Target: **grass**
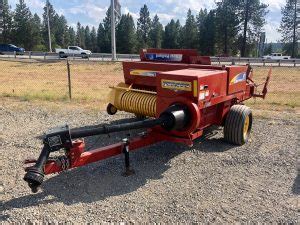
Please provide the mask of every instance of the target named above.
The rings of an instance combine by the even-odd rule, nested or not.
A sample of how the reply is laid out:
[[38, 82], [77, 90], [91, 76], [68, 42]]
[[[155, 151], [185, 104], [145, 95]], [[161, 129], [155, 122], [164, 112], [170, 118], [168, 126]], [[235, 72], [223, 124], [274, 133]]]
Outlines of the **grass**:
[[[0, 97], [5, 98], [12, 98], [24, 101], [69, 102], [68, 89], [68, 79], [66, 61], [61, 61], [48, 63], [42, 62], [36, 62], [0, 61]], [[123, 81], [122, 63], [100, 62], [71, 62], [70, 68], [71, 72], [72, 102], [79, 103], [85, 105], [96, 106], [103, 109], [108, 100], [110, 90], [108, 86], [117, 84]], [[269, 87], [269, 91], [266, 100], [258, 99], [251, 99], [246, 103], [256, 110], [279, 111], [285, 111], [298, 112], [300, 105], [300, 68], [288, 67], [274, 67], [273, 72], [272, 79]], [[258, 83], [263, 83], [267, 74], [269, 68], [265, 67], [254, 67], [254, 80]]]
[[[66, 62], [40, 63], [30, 63], [10, 61], [0, 61], [0, 96], [5, 97], [13, 97], [28, 101], [35, 100], [58, 101], [65, 101], [69, 99], [68, 88], [68, 79]], [[71, 73], [72, 100], [77, 101], [85, 101], [92, 102], [99, 101], [106, 102], [109, 95], [109, 85], [116, 85], [123, 80], [121, 63], [100, 63], [77, 62], [70, 65]]]

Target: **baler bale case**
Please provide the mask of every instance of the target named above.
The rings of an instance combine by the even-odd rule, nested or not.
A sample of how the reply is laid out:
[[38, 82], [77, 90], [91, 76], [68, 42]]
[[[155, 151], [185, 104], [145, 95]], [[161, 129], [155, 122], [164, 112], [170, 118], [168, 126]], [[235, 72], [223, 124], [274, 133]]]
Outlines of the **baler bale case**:
[[[35, 193], [43, 182], [45, 175], [57, 173], [74, 168], [79, 167], [121, 154], [125, 154], [125, 175], [133, 174], [130, 166], [129, 153], [134, 150], [160, 142], [167, 141], [185, 144], [192, 147], [194, 140], [202, 136], [204, 129], [213, 125], [224, 126], [224, 139], [232, 144], [243, 145], [248, 141], [253, 119], [251, 109], [242, 103], [253, 97], [265, 98], [271, 75], [271, 68], [261, 94], [256, 92], [257, 86], [253, 80], [253, 70], [249, 65], [241, 66], [218, 66], [212, 65], [209, 57], [199, 56], [196, 50], [176, 50], [148, 49], [140, 51], [141, 62], [123, 62], [124, 82], [111, 88], [111, 100], [107, 107], [108, 114], [112, 115], [116, 114], [118, 110], [133, 113], [143, 120], [116, 125], [100, 125], [88, 128], [81, 128], [71, 129], [67, 126], [56, 128], [46, 133], [43, 139], [44, 146], [38, 160], [26, 160], [26, 173], [24, 179]], [[85, 151], [85, 145], [84, 138], [86, 137], [136, 129], [147, 128], [147, 131], [131, 139], [125, 138], [122, 142], [90, 151]], [[65, 149], [65, 154], [55, 158], [50, 158], [50, 153]]]

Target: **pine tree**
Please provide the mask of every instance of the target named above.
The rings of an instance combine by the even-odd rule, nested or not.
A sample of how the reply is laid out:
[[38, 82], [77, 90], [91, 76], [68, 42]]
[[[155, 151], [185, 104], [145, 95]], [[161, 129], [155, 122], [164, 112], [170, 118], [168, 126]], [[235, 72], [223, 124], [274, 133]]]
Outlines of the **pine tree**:
[[76, 45], [77, 45], [82, 48], [84, 49], [86, 48], [85, 41], [85, 29], [82, 25], [81, 27], [81, 23], [79, 21], [77, 24], [76, 40]]
[[156, 48], [160, 48], [162, 47], [163, 35], [163, 31], [164, 33], [163, 27], [159, 20], [159, 18], [156, 14], [151, 24], [150, 37], [151, 48], [152, 47]]
[[97, 31], [97, 48], [98, 52], [100, 52], [105, 53], [107, 48], [106, 48], [105, 44], [106, 46], [105, 40], [106, 42], [105, 37], [105, 31], [104, 27], [102, 23], [100, 23]]
[[297, 7], [297, 0], [286, 0], [286, 4], [281, 10], [282, 14], [282, 18], [280, 26], [279, 31], [282, 35], [282, 42], [285, 43], [284, 48], [285, 52], [290, 55], [294, 58], [298, 56], [296, 55], [300, 55], [299, 50], [298, 42], [300, 38], [300, 32], [298, 27], [297, 29], [297, 24], [299, 24], [299, 16], [297, 16], [297, 8], [298, 8], [299, 11], [299, 2]]
[[135, 53], [137, 52], [136, 45], [137, 44], [136, 37], [136, 32], [133, 17], [129, 14], [125, 15], [122, 15], [119, 23], [117, 27], [117, 49], [118, 53], [131, 54]]
[[32, 50], [33, 46], [32, 33], [32, 23], [33, 17], [31, 13], [24, 0], [19, 0], [19, 2], [16, 6], [14, 20], [14, 40], [16, 44], [23, 47], [27, 50]]
[[206, 25], [205, 23], [207, 19], [207, 13], [208, 15], [207, 9], [200, 9], [199, 13], [196, 18], [197, 19], [198, 33], [198, 39], [199, 43], [198, 46], [200, 53], [206, 54], [204, 52], [205, 45], [206, 45], [205, 41], [206, 41], [204, 36], [205, 36], [206, 29]]
[[2, 32], [0, 35], [0, 41], [3, 43], [10, 43], [13, 37], [12, 36], [12, 21], [13, 15], [8, 4], [8, 0], [3, 0], [2, 3]]
[[189, 9], [187, 13], [187, 17], [186, 22], [184, 26], [181, 35], [182, 33], [182, 46], [183, 48], [192, 49], [197, 48], [197, 24], [195, 20], [195, 18], [190, 9]]
[[91, 34], [89, 26], [86, 26], [84, 31], [85, 47], [85, 48], [90, 50], [91, 48], [92, 50], [91, 41]]
[[98, 52], [97, 43], [97, 35], [95, 27], [93, 26], [91, 31], [90, 34], [90, 48], [92, 52]]
[[[248, 55], [249, 55], [250, 51], [252, 50], [250, 46], [255, 46], [255, 40], [257, 36], [261, 31], [262, 28], [266, 22], [265, 17], [267, 13], [267, 12], [266, 8], [269, 7], [265, 4], [260, 3], [260, 0], [242, 0], [239, 5], [240, 9], [239, 17], [240, 19], [240, 26], [243, 30], [241, 47], [241, 56], [244, 57]], [[248, 44], [248, 48], [247, 50], [247, 46]]]
[[170, 49], [177, 49], [181, 48], [180, 43], [180, 34], [182, 28], [178, 19], [176, 23], [173, 19], [166, 25], [165, 29], [163, 43], [163, 48]]
[[111, 53], [111, 8], [109, 7], [106, 13], [106, 16], [103, 21], [103, 29], [101, 33], [101, 51], [107, 53]]
[[140, 10], [140, 16], [137, 22], [137, 34], [139, 45], [138, 47], [141, 49], [142, 48], [147, 48], [150, 44], [150, 40], [149, 36], [151, 27], [151, 20], [149, 11], [147, 5], [145, 4]]
[[57, 45], [61, 47], [67, 47], [68, 43], [68, 34], [67, 36], [68, 27], [66, 18], [62, 15], [60, 16], [59, 17], [57, 13], [54, 17], [54, 24], [56, 24], [56, 25], [55, 29], [52, 29], [52, 31], [54, 34], [56, 42]]
[[35, 13], [33, 17], [31, 22], [32, 30], [32, 36], [31, 34], [32, 42], [32, 49], [35, 50], [39, 51], [40, 50], [42, 51], [46, 49], [42, 46], [41, 47], [42, 41], [41, 26], [42, 26], [40, 17]]
[[71, 45], [69, 46], [74, 45], [76, 44], [76, 34], [73, 28], [74, 27], [69, 27], [68, 31], [69, 39], [69, 44], [67, 45]]
[[201, 54], [204, 55], [215, 55], [215, 11], [213, 10], [207, 14], [207, 11], [200, 11], [200, 13], [198, 17], [199, 35], [199, 49]]
[[236, 0], [224, 0], [222, 1], [217, 3], [216, 14], [216, 50], [218, 54], [225, 55], [233, 55], [237, 54], [238, 48], [237, 44], [239, 27], [239, 20], [236, 14], [237, 14], [238, 10], [238, 6], [236, 2]]

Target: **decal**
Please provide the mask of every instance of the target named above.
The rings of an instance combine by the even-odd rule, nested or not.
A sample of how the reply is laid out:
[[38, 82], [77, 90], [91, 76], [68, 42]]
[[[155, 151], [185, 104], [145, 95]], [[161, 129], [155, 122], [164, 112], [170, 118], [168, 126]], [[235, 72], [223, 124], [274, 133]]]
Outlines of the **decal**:
[[145, 55], [145, 56], [147, 60], [156, 61], [160, 61], [177, 62], [181, 62], [183, 57], [183, 55], [181, 54], [166, 54], [152, 53], [148, 53], [146, 54]]
[[192, 91], [192, 86], [191, 82], [180, 81], [168, 80], [161, 80], [161, 82], [162, 88], [174, 90], [185, 91]]
[[243, 72], [237, 75], [230, 81], [230, 85], [245, 81], [246, 81], [246, 72]]
[[210, 91], [208, 89], [205, 93], [205, 96], [208, 97], [210, 93]]
[[200, 92], [200, 97], [199, 95], [200, 100], [205, 100], [205, 92]]
[[143, 70], [134, 69], [130, 71], [130, 75], [140, 76], [155, 77], [156, 77], [157, 73], [157, 71]]

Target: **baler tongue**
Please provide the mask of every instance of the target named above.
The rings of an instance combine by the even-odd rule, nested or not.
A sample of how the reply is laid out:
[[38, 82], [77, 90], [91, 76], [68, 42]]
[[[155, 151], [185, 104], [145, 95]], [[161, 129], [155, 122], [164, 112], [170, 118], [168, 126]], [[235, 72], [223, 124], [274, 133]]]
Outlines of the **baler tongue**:
[[[82, 166], [109, 157], [123, 153], [125, 154], [126, 163], [126, 171], [129, 171], [129, 156], [130, 146], [133, 149], [140, 147], [149, 145], [157, 142], [162, 141], [162, 137], [158, 138], [149, 134], [147, 139], [147, 135], [143, 135], [143, 137], [134, 139], [131, 141], [126, 139], [121, 143], [109, 146], [89, 152], [84, 152], [84, 143], [79, 140], [73, 140], [92, 136], [106, 134], [122, 131], [145, 128], [152, 128], [158, 126], [167, 130], [173, 130], [182, 129], [188, 124], [188, 112], [185, 106], [175, 105], [170, 107], [156, 119], [148, 119], [140, 121], [115, 125], [108, 125], [96, 126], [89, 128], [85, 128], [69, 129], [69, 126], [60, 127], [50, 130], [45, 136], [43, 140], [44, 146], [38, 159], [36, 160], [31, 159], [25, 161], [25, 165], [35, 163], [35, 165], [30, 167], [25, 168], [26, 173], [23, 179], [27, 182], [33, 193], [36, 193], [43, 182], [45, 174], [57, 173], [69, 169]], [[51, 153], [62, 149], [65, 149], [66, 155], [58, 157], [54, 160], [49, 158]]]

